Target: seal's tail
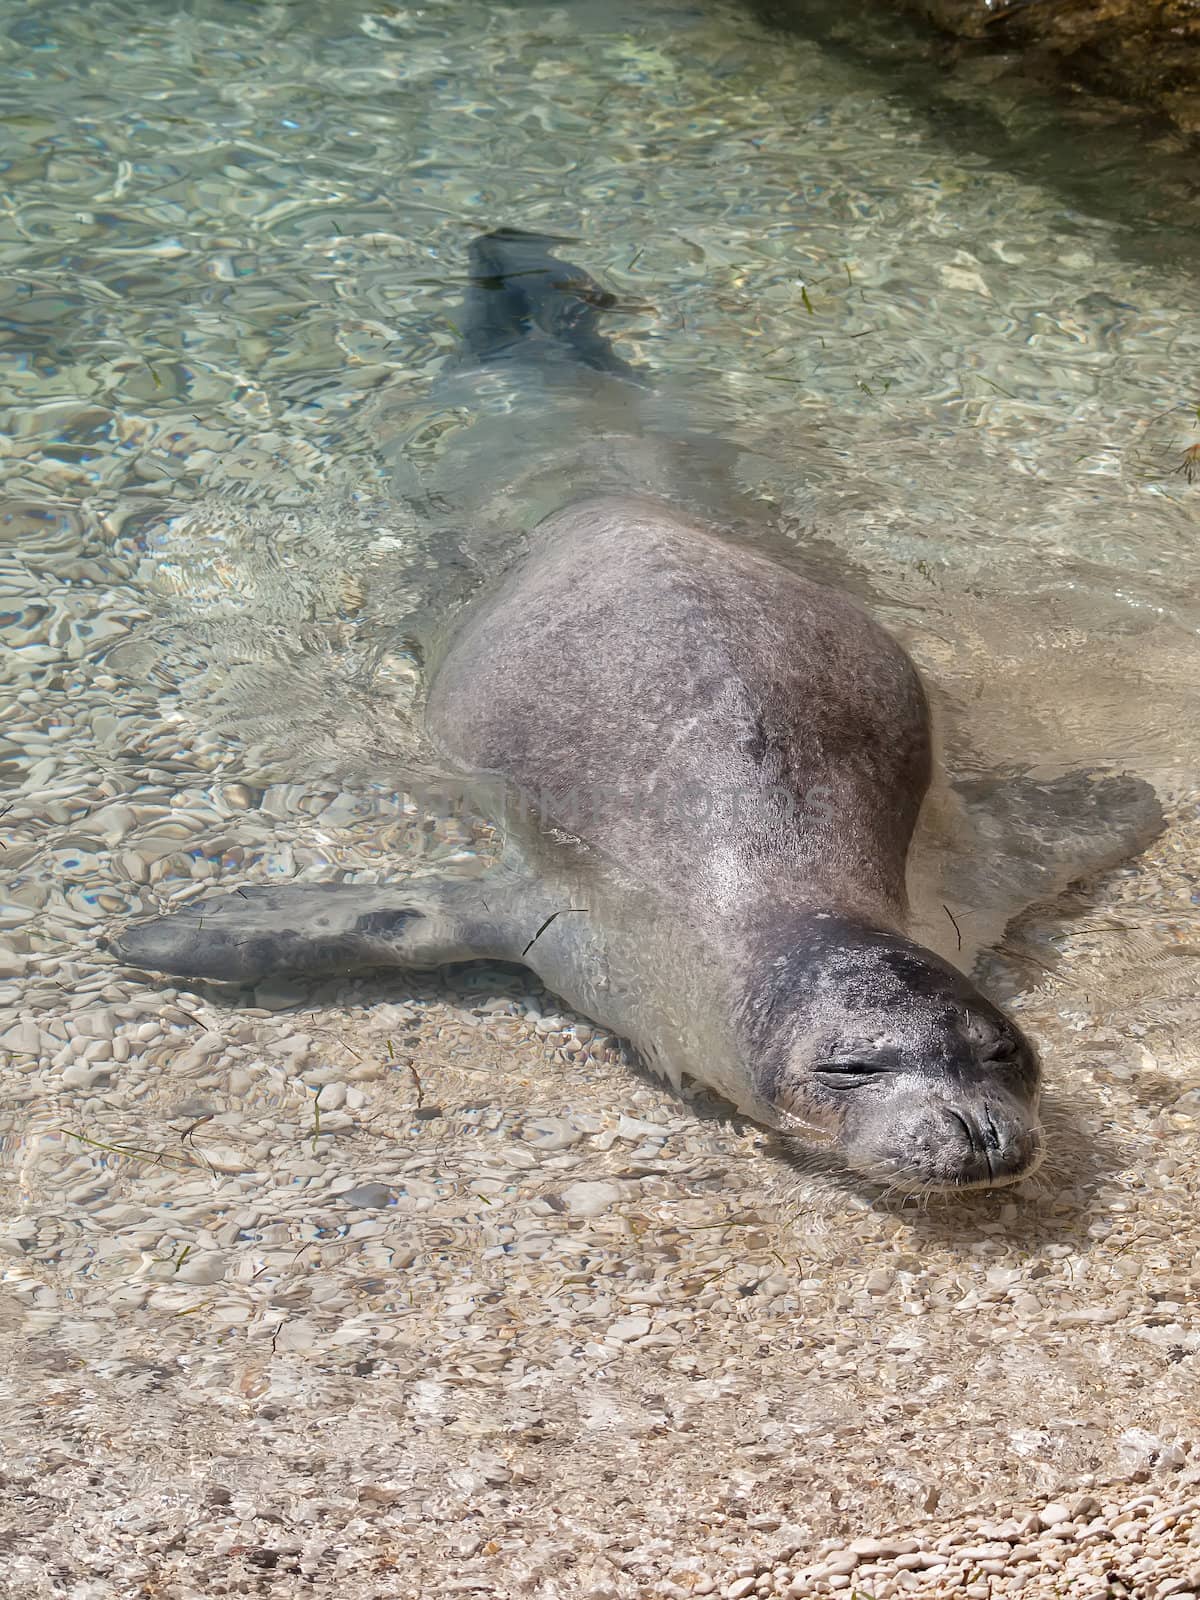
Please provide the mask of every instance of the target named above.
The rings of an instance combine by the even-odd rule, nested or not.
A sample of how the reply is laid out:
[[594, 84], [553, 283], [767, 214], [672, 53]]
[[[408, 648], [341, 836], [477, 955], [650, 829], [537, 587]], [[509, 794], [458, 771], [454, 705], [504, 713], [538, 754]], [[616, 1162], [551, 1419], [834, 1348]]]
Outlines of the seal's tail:
[[469, 247], [471, 276], [462, 319], [462, 364], [477, 366], [501, 363], [575, 364], [635, 382], [642, 380], [639, 372], [616, 354], [609, 340], [599, 331], [599, 316], [617, 303], [615, 297], [600, 287], [584, 270], [551, 254], [550, 246], [567, 241], [514, 229], [500, 229], [476, 238]]

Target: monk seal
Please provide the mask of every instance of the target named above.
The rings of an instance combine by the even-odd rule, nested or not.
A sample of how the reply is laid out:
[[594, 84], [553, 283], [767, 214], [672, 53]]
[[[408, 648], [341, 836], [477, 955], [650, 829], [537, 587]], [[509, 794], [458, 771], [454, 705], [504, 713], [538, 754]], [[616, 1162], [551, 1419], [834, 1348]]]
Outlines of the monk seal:
[[[863, 1177], [917, 1190], [1008, 1185], [1033, 1170], [1041, 1155], [1039, 1060], [1029, 1039], [950, 958], [914, 938], [906, 869], [934, 763], [929, 698], [912, 660], [856, 600], [809, 580], [660, 498], [617, 492], [568, 502], [536, 526], [522, 555], [457, 618], [431, 664], [426, 716], [430, 736], [456, 771], [493, 780], [504, 797], [504, 856], [486, 877], [417, 876], [380, 886], [333, 884], [247, 890], [125, 929], [111, 944], [121, 962], [179, 976], [249, 983], [281, 969], [310, 973], [494, 959], [523, 963], [570, 1006], [631, 1041], [650, 1065], [677, 1084], [686, 1076], [716, 1089], [747, 1114], [799, 1142], [833, 1149]], [[549, 394], [582, 371], [633, 389], [643, 378], [617, 357], [597, 326], [606, 299], [585, 272], [554, 257], [546, 239], [505, 230], [475, 242], [461, 368], [529, 367]], [[1041, 787], [1040, 802], [1060, 823], [1098, 809], [1106, 783], [1077, 779]], [[1030, 785], [990, 813], [1013, 832], [1030, 827]], [[1132, 779], [1125, 797], [1144, 838], [1157, 809]], [[1040, 864], [1014, 884], [1017, 901], [1054, 888]], [[1087, 867], [1113, 848], [1089, 849], [1074, 828], [1072, 864]]]

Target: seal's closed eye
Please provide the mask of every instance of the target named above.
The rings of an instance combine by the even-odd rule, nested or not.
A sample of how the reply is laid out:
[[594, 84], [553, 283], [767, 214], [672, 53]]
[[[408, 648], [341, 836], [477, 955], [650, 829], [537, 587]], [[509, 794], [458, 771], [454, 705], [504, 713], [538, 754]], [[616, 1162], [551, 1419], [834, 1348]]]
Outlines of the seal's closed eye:
[[826, 1063], [815, 1069], [815, 1075], [820, 1082], [839, 1090], [847, 1090], [862, 1087], [876, 1078], [888, 1072], [888, 1068], [880, 1064], [848, 1062], [844, 1063]]

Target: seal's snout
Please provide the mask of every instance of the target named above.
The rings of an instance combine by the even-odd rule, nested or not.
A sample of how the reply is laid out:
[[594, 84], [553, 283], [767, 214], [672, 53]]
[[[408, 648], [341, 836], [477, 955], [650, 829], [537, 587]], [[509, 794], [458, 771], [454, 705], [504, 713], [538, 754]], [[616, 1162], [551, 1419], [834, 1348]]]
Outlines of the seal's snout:
[[1033, 1170], [1041, 1157], [1042, 1140], [1039, 1126], [1030, 1113], [1022, 1108], [1019, 1115], [1010, 1110], [1007, 1114], [985, 1101], [980, 1107], [944, 1107], [941, 1120], [945, 1131], [945, 1144], [942, 1152], [946, 1168], [955, 1175], [948, 1181], [955, 1187], [996, 1187], [1013, 1183]]
[[857, 1170], [887, 1183], [915, 1190], [958, 1190], [1010, 1185], [1033, 1171], [1042, 1157], [1042, 1136], [1035, 1106], [1001, 1093], [978, 1097], [932, 1098], [917, 1087], [899, 1094], [859, 1120], [846, 1150]]

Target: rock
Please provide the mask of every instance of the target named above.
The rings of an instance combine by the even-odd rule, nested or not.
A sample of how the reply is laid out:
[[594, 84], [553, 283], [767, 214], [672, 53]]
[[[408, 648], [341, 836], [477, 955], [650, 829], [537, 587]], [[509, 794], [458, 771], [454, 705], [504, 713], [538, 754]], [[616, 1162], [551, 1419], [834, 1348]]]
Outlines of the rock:
[[280, 976], [265, 981], [254, 990], [254, 1006], [267, 1011], [280, 1011], [299, 1006], [306, 998], [307, 992], [303, 984], [297, 981], [290, 981]]
[[171, 1067], [173, 1072], [184, 1075], [198, 1071], [207, 1063], [209, 1057], [219, 1052], [224, 1046], [224, 1040], [220, 1034], [210, 1031], [202, 1034], [180, 1053], [171, 1059]]
[[[1086, 5], [1033, 4], [1028, 0], [999, 5], [993, 0], [901, 0], [901, 8], [918, 16], [942, 32], [975, 40], [974, 52], [991, 48], [1010, 57], [1024, 57], [1027, 72], [1076, 92], [1079, 84], [1133, 105], [1149, 105], [1168, 115], [1184, 133], [1200, 131], [1200, 13], [1191, 0], [1092, 0]], [[800, 28], [809, 14], [800, 0], [783, 0], [776, 13], [795, 17]]]
[[1067, 1506], [1053, 1501], [1038, 1512], [1038, 1522], [1041, 1529], [1049, 1529], [1072, 1520], [1071, 1513]]
[[1120, 1320], [1122, 1313], [1117, 1307], [1107, 1306], [1090, 1306], [1060, 1314], [1056, 1320], [1058, 1325], [1067, 1327], [1074, 1326], [1111, 1324]]
[[616, 1134], [617, 1138], [624, 1140], [637, 1141], [647, 1138], [665, 1140], [669, 1131], [663, 1126], [623, 1114], [619, 1118]]
[[6, 978], [19, 976], [24, 973], [27, 963], [27, 958], [19, 954], [8, 944], [0, 941], [0, 977]]
[[217, 1146], [203, 1146], [203, 1156], [209, 1165], [218, 1171], [226, 1173], [240, 1173], [248, 1170], [248, 1163], [240, 1153], [231, 1147]]
[[103, 1076], [106, 1070], [102, 1064], [93, 1065], [85, 1060], [76, 1060], [64, 1068], [59, 1079], [64, 1088], [87, 1088], [97, 1075]]
[[232, 810], [247, 810], [257, 808], [261, 803], [263, 791], [242, 783], [231, 783], [223, 786], [221, 790], [221, 798]]
[[582, 1180], [571, 1184], [563, 1190], [562, 1199], [571, 1214], [584, 1217], [597, 1216], [617, 1205], [623, 1196], [619, 1185], [614, 1182]]
[[1182, 1464], [1185, 1457], [1178, 1447], [1143, 1429], [1131, 1428], [1120, 1435], [1117, 1444], [1120, 1456], [1127, 1469], [1147, 1469], [1157, 1464], [1172, 1467]]
[[1022, 1281], [1021, 1269], [996, 1266], [988, 1269], [985, 1275], [986, 1281], [991, 1287], [1008, 1288]]
[[605, 1336], [609, 1341], [620, 1343], [628, 1342], [646, 1336], [651, 1330], [651, 1321], [648, 1317], [631, 1316], [619, 1319], [607, 1328]]
[[393, 1192], [388, 1185], [381, 1183], [364, 1183], [343, 1191], [336, 1198], [353, 1208], [366, 1209], [379, 1209], [389, 1205]]
[[199, 1285], [210, 1285], [221, 1281], [225, 1275], [225, 1264], [223, 1258], [215, 1252], [191, 1254], [180, 1263], [174, 1274], [174, 1281]]
[[76, 1011], [71, 1020], [74, 1024], [76, 1032], [86, 1038], [111, 1038], [117, 1031], [117, 1017], [113, 1011], [106, 1008], [96, 1011]]
[[857, 1556], [863, 1560], [888, 1558], [915, 1553], [919, 1550], [918, 1542], [911, 1539], [881, 1539], [864, 1537], [854, 1540], [848, 1547], [848, 1552]]
[[19, 1055], [39, 1055], [42, 1050], [42, 1037], [38, 1026], [32, 1020], [25, 1020], [0, 1035], [0, 1047]]
[[555, 1117], [538, 1117], [525, 1122], [521, 1129], [521, 1136], [539, 1150], [552, 1152], [568, 1148], [579, 1142], [582, 1134], [564, 1119]]

